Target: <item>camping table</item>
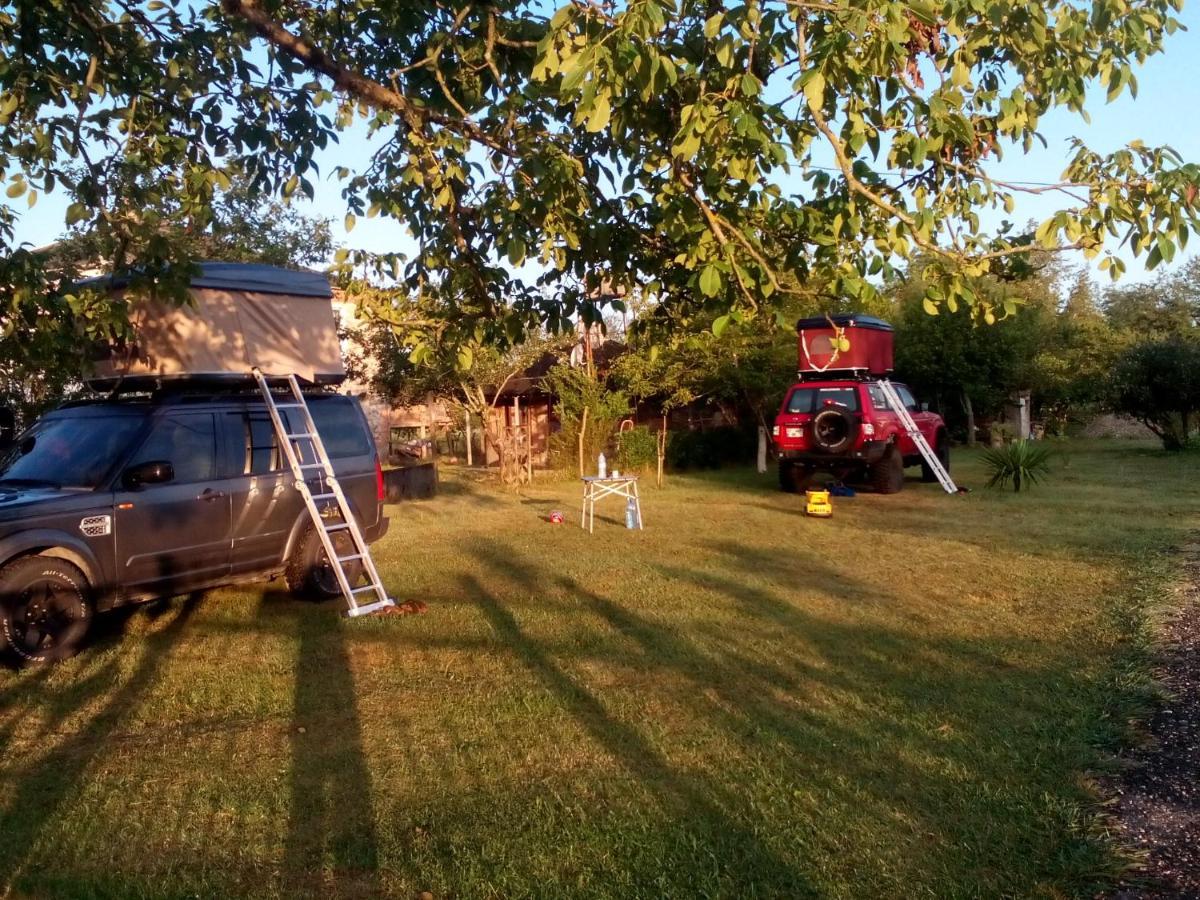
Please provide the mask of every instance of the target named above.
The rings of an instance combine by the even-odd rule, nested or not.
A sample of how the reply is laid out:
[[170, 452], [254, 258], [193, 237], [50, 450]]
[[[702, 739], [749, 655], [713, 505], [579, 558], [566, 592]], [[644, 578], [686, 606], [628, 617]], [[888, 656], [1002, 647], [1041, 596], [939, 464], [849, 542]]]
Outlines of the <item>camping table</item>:
[[596, 500], [609, 495], [614, 495], [634, 500], [638, 529], [644, 529], [637, 485], [638, 476], [624, 475], [618, 477], [585, 476], [581, 479], [584, 485], [583, 512], [581, 527], [587, 527], [590, 533], [594, 533], [594, 513]]

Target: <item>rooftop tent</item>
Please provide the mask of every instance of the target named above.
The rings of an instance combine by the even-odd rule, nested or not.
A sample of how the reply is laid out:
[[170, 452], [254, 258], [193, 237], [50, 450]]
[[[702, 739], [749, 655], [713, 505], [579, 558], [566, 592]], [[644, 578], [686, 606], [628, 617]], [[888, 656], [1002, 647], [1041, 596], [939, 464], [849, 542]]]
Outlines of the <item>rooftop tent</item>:
[[[176, 306], [140, 299], [134, 300], [131, 315], [135, 330], [134, 342], [99, 359], [89, 380], [94, 387], [110, 386], [120, 381], [170, 378], [247, 376], [254, 366], [271, 375], [293, 374], [312, 383], [340, 383], [345, 377], [328, 279], [321, 273], [285, 269], [263, 264], [213, 262], [201, 264], [201, 272], [190, 282], [190, 305]], [[109, 279], [96, 279], [84, 284], [103, 287], [119, 297], [127, 283]]]

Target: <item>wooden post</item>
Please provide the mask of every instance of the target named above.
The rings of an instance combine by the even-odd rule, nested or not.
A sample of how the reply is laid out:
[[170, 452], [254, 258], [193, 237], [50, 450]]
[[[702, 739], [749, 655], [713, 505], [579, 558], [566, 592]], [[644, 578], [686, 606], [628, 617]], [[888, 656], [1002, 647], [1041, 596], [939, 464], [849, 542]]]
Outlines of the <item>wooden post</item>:
[[765, 427], [759, 425], [758, 432], [757, 465], [757, 470], [759, 474], [765, 474], [767, 471], [767, 433]]
[[469, 411], [465, 411], [466, 456], [468, 466], [473, 466], [473, 439], [471, 425], [471, 416]]
[[581, 478], [586, 474], [584, 468], [584, 445], [588, 413], [588, 407], [584, 406], [579, 435], [578, 455], [579, 475]]
[[657, 441], [657, 473], [656, 484], [659, 489], [663, 486], [664, 470], [665, 451], [667, 436], [667, 417], [664, 413], [662, 417], [662, 424]]
[[533, 428], [531, 423], [526, 429], [527, 457], [527, 471], [528, 481], [532, 484], [533, 476]]

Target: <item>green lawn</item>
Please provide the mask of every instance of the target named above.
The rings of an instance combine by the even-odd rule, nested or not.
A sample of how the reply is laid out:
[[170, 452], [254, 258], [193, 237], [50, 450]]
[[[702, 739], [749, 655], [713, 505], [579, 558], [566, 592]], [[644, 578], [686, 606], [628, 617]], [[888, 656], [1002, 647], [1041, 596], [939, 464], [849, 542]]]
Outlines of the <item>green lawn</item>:
[[[57, 669], [0, 673], [0, 896], [404, 896], [428, 889], [437, 897], [610, 896], [1088, 896], [1119, 864], [1088, 788], [1144, 692], [1144, 623], [1173, 569], [1168, 549], [1185, 542], [1200, 513], [1199, 460], [1121, 441], [1073, 445], [1048, 485], [1022, 497], [979, 490], [957, 498], [911, 480], [901, 496], [836, 499], [832, 520], [805, 519], [798, 499], [773, 490], [774, 478], [743, 471], [672, 477], [666, 490], [645, 489], [645, 533], [626, 532], [617, 503], [603, 508], [593, 537], [579, 529], [576, 483], [544, 482], [517, 496], [449, 471], [438, 500], [391, 507], [392, 531], [375, 555], [396, 597], [427, 600], [427, 615], [351, 622], [264, 585], [148, 607], [103, 622], [97, 645]], [[979, 488], [981, 470], [959, 453], [955, 473]], [[568, 514], [558, 527], [540, 518], [556, 507]]]

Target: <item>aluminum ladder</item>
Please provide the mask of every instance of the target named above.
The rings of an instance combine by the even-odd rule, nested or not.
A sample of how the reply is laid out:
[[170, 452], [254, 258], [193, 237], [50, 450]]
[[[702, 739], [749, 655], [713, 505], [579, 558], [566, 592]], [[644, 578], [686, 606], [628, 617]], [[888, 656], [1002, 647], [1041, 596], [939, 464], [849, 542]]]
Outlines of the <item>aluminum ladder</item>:
[[892, 410], [900, 420], [907, 433], [918, 449], [925, 462], [936, 477], [940, 485], [947, 493], [954, 494], [959, 491], [948, 471], [920, 431], [908, 410], [901, 400], [889, 379], [879, 379], [877, 383]]
[[[396, 605], [383, 586], [365, 540], [337, 478], [296, 376], [267, 376], [255, 367], [252, 372], [271, 418], [278, 444], [284, 453], [294, 478], [294, 485], [303, 498], [328, 560], [347, 603], [346, 614], [351, 617], [364, 616]], [[368, 583], [357, 587], [351, 584], [344, 564], [360, 560]], [[352, 542], [352, 553], [339, 557], [331, 535], [346, 531]], [[298, 410], [303, 424], [300, 431], [291, 432], [280, 410]], [[277, 402], [270, 381], [283, 382], [291, 396], [286, 402]], [[317, 504], [333, 500], [338, 521], [328, 522]], [[320, 486], [318, 493], [314, 493], [307, 478], [314, 478]], [[362, 604], [358, 599], [366, 594], [374, 594], [373, 598]], [[311, 451], [310, 455], [304, 452], [305, 444]]]

